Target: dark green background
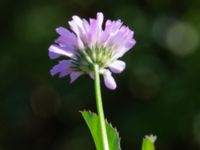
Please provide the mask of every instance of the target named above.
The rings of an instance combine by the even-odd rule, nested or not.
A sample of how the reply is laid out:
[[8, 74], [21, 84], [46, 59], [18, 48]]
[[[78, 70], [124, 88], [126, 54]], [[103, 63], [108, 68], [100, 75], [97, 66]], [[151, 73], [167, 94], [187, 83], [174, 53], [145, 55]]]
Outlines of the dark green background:
[[96, 12], [101, 11], [105, 14], [105, 19], [120, 19], [134, 31], [137, 43], [135, 47], [126, 54], [123, 58], [127, 63], [127, 68], [122, 74], [114, 75], [118, 85], [117, 90], [111, 91], [102, 86], [106, 117], [117, 127], [122, 138], [121, 144], [123, 150], [139, 150], [141, 146], [143, 135], [152, 133], [157, 135], [158, 139], [156, 143], [157, 150], [200, 150], [200, 51], [199, 43], [200, 35], [200, 0], [93, 0], [1, 0], [0, 3], [0, 44], [0, 141], [0, 150], [93, 150], [95, 149], [92, 139], [85, 123], [78, 110], [90, 109], [96, 113], [93, 84], [92, 80], [87, 76], [80, 77], [74, 84], [69, 84], [69, 78], [60, 79], [56, 77], [51, 77], [49, 73], [50, 68], [58, 61], [49, 60], [48, 55], [48, 48], [57, 36], [55, 28], [62, 25], [68, 27], [67, 23], [74, 14], [87, 18], [96, 16]]

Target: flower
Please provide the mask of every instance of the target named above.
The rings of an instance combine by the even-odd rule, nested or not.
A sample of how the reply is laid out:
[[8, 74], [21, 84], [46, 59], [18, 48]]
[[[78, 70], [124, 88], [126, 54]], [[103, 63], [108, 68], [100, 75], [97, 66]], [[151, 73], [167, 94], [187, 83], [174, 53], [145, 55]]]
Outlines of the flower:
[[71, 31], [63, 27], [59, 27], [55, 30], [60, 36], [56, 39], [54, 44], [49, 47], [49, 56], [51, 59], [55, 59], [61, 56], [65, 56], [69, 59], [65, 60], [62, 60], [50, 70], [51, 75], [59, 74], [59, 77], [63, 77], [69, 75], [72, 83], [74, 81], [80, 76], [84, 74], [89, 74], [93, 80], [93, 65], [96, 64], [100, 67], [100, 72], [103, 76], [106, 87], [110, 89], [115, 89], [117, 86], [115, 81], [113, 77], [112, 78], [112, 73], [120, 73], [124, 70], [126, 65], [123, 61], [119, 60], [126, 52], [134, 46], [136, 42], [133, 36], [134, 33], [127, 26], [121, 25], [123, 24], [120, 19], [115, 21], [107, 20], [105, 23], [105, 27], [103, 30], [102, 26], [104, 17], [102, 13], [98, 12], [96, 20], [92, 18], [88, 21], [77, 16], [73, 16], [71, 21], [68, 22], [71, 29]]

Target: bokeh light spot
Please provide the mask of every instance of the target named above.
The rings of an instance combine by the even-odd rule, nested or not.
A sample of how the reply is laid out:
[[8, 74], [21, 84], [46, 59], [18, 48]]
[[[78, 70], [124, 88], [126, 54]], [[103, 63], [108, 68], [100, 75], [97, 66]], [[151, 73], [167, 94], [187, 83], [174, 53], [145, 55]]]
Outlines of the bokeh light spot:
[[164, 47], [166, 47], [165, 38], [165, 36], [167, 32], [170, 25], [176, 21], [176, 19], [172, 17], [168, 16], [161, 16], [157, 18], [156, 18], [153, 24], [152, 33], [153, 37], [157, 43], [158, 44]]
[[199, 38], [196, 30], [194, 27], [187, 23], [181, 22], [177, 22], [173, 24], [169, 27], [169, 28], [166, 35], [166, 43], [170, 51], [177, 55], [184, 56], [185, 56], [192, 53], [197, 49], [198, 43], [198, 38]]

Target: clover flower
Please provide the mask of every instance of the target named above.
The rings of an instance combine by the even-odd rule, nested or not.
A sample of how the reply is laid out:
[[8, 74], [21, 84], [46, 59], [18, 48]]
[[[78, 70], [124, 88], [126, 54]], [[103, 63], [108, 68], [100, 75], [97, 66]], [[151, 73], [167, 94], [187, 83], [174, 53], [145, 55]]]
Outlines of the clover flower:
[[71, 21], [68, 22], [71, 29], [71, 31], [63, 27], [59, 27], [55, 30], [60, 36], [56, 39], [54, 44], [49, 47], [49, 56], [51, 59], [55, 59], [61, 56], [65, 56], [69, 59], [62, 60], [50, 70], [51, 75], [59, 74], [59, 77], [64, 77], [68, 75], [70, 76], [71, 82], [75, 81], [78, 77], [84, 74], [89, 74], [92, 79], [94, 78], [94, 74], [93, 67], [95, 63], [100, 67], [100, 72], [103, 76], [106, 87], [110, 89], [115, 89], [117, 85], [113, 77], [112, 78], [112, 73], [121, 73], [125, 68], [126, 64], [121, 60], [119, 60], [126, 52], [134, 46], [136, 42], [133, 36], [134, 33], [127, 26], [121, 25], [123, 24], [120, 19], [115, 21], [107, 20], [105, 23], [105, 28], [102, 27], [104, 17], [102, 13], [97, 13], [97, 18], [95, 19], [92, 18], [88, 21], [77, 16], [73, 16]]

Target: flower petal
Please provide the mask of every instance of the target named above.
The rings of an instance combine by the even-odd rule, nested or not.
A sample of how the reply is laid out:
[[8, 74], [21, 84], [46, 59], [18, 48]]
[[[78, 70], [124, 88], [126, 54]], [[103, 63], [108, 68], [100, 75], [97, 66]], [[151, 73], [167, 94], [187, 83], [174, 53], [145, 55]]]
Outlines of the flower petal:
[[72, 19], [74, 19], [68, 22], [72, 31], [78, 36], [76, 37], [81, 37], [83, 35], [83, 31], [82, 28], [83, 30], [82, 24], [82, 20], [77, 16], [73, 16]]
[[111, 37], [115, 36], [115, 35], [119, 30], [121, 28], [122, 24], [121, 20], [114, 21], [108, 20], [107, 20], [105, 24], [105, 29], [102, 34], [101, 37], [100, 44], [102, 45], [106, 45], [109, 41]]
[[69, 45], [78, 47], [77, 46], [77, 42], [76, 42], [77, 40], [75, 34], [71, 32], [63, 27], [58, 27], [56, 30], [56, 31], [60, 36], [54, 41], [60, 45]]
[[124, 70], [126, 66], [125, 62], [124, 62], [120, 60], [115, 60], [111, 65], [110, 63], [109, 67], [113, 73], [120, 73]]
[[129, 39], [129, 43], [128, 41], [125, 46], [127, 49], [131, 49], [136, 43], [135, 39], [131, 39], [130, 41]]
[[102, 13], [98, 12], [100, 13], [97, 13], [97, 18], [95, 19], [90, 19], [90, 29], [88, 33], [88, 44], [91, 49], [94, 45], [98, 43], [98, 45], [101, 41], [102, 27], [102, 25], [104, 17]]
[[71, 71], [71, 68], [69, 68], [73, 65], [72, 64], [70, 60], [61, 60], [63, 61], [59, 61], [59, 63], [53, 67], [50, 71], [51, 75], [56, 75], [54, 74], [60, 73], [59, 76], [59, 77], [63, 77], [68, 75]]
[[90, 78], [94, 80], [94, 73], [92, 72], [89, 73]]
[[78, 77], [82, 75], [82, 72], [75, 71], [77, 72], [71, 72], [70, 77], [71, 81], [70, 79], [70, 83], [73, 83]]
[[55, 53], [49, 52], [48, 57], [49, 55], [50, 59], [55, 59], [60, 57], [60, 55]]
[[115, 90], [117, 86], [115, 81], [111, 74], [112, 73], [108, 70], [106, 68], [103, 75], [104, 77], [104, 83], [106, 86], [108, 88], [112, 90]]
[[99, 29], [102, 29], [102, 25], [104, 18], [103, 13], [99, 12], [97, 14], [97, 22]]
[[121, 57], [128, 51], [136, 44], [136, 41], [134, 39], [130, 39], [132, 40], [129, 40], [126, 44], [122, 46], [117, 49], [116, 50], [113, 56], [113, 59], [117, 59]]
[[87, 20], [85, 19], [83, 19], [82, 22], [85, 32], [88, 33], [90, 26]]
[[82, 40], [78, 37], [77, 39], [77, 43], [79, 50], [84, 50], [85, 48], [85, 47]]
[[56, 32], [60, 35], [65, 37], [69, 37], [76, 38], [75, 34], [71, 32], [67, 29], [63, 27], [58, 27], [57, 29], [56, 27]]
[[59, 37], [55, 40], [55, 44], [56, 43], [63, 45], [66, 45], [77, 46], [76, 39], [77, 38], [67, 37], [65, 36], [61, 36]]
[[[54, 54], [52, 53], [57, 54], [57, 56], [58, 58], [58, 55], [64, 55], [65, 56], [72, 58], [75, 56], [75, 51], [71, 49], [67, 48], [69, 49], [62, 47], [61, 47], [57, 45], [52, 45], [49, 47], [49, 51], [50, 55], [49, 53], [50, 58], [55, 58], [56, 55], [52, 55]], [[53, 56], [55, 57], [52, 57]]]

